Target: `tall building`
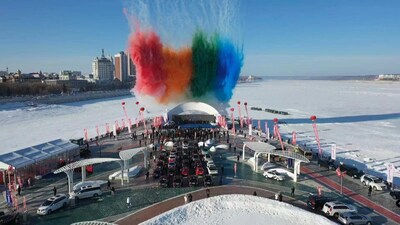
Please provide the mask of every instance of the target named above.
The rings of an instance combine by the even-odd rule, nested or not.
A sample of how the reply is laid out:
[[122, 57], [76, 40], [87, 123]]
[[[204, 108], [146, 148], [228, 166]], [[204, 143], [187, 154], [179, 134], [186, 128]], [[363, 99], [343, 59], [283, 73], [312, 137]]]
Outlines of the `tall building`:
[[127, 82], [128, 80], [128, 59], [127, 55], [123, 52], [121, 50], [121, 52], [117, 54], [114, 56], [115, 68], [115, 78], [122, 82]]
[[136, 74], [136, 69], [132, 59], [128, 51], [128, 75], [131, 76], [135, 76]]
[[114, 66], [112, 58], [106, 58], [104, 55], [104, 49], [102, 49], [102, 54], [101, 58], [95, 57], [97, 58], [93, 60], [92, 67], [94, 78], [97, 81], [103, 82], [112, 81], [114, 77]]

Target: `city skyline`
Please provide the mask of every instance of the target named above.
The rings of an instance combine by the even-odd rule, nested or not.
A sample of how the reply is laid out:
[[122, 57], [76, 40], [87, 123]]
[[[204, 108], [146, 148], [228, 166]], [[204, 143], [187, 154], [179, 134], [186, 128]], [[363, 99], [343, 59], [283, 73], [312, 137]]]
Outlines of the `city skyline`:
[[[242, 75], [276, 76], [315, 75], [354, 75], [392, 73], [400, 73], [400, 44], [396, 39], [400, 34], [400, 21], [396, 17], [397, 10], [400, 9], [400, 1], [336, 1], [332, 2], [312, 1], [267, 1], [251, 0], [242, 3], [240, 12], [242, 21], [241, 35], [245, 59]], [[126, 51], [130, 31], [128, 22], [123, 13], [123, 8], [127, 1], [103, 1], [83, 2], [75, 0], [65, 2], [41, 1], [40, 4], [24, 0], [6, 0], [1, 3], [0, 27], [4, 34], [0, 38], [0, 70], [4, 70], [8, 67], [10, 71], [37, 72], [41, 70], [48, 72], [58, 72], [65, 69], [81, 71], [85, 74], [91, 73], [91, 64], [94, 58], [100, 55], [101, 49], [105, 48], [105, 54], [112, 56], [121, 51]]]

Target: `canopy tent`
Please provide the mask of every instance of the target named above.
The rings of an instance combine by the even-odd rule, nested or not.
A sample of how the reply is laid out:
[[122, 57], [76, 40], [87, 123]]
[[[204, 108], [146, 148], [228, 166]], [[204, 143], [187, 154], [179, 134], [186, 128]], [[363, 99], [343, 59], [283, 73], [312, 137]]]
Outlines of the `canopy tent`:
[[10, 166], [14, 169], [18, 169], [38, 162], [51, 157], [70, 151], [79, 149], [79, 146], [70, 142], [66, 140], [61, 139], [57, 139], [52, 141], [19, 150], [1, 155], [0, 156], [0, 170], [7, 170]]
[[121, 159], [113, 158], [91, 158], [89, 159], [85, 159], [68, 164], [54, 171], [54, 174], [59, 174], [57, 173], [65, 172], [67, 176], [68, 180], [68, 187], [69, 193], [71, 192], [73, 185], [73, 172], [75, 168], [81, 168], [82, 177], [82, 182], [85, 181], [86, 177], [86, 166], [96, 164], [107, 162], [119, 162], [121, 165], [121, 169], [122, 167]]
[[302, 155], [296, 153], [292, 151], [289, 151], [275, 150], [275, 146], [273, 146], [267, 143], [263, 142], [244, 142], [243, 149], [243, 161], [245, 158], [245, 148], [247, 147], [251, 149], [255, 152], [254, 155], [254, 169], [256, 173], [258, 170], [258, 156], [261, 154], [267, 154], [268, 156], [268, 162], [270, 162], [270, 155], [274, 155], [281, 156], [287, 158], [293, 159], [294, 161], [294, 181], [297, 182], [297, 175], [300, 174], [300, 164], [301, 162], [308, 163], [310, 162], [307, 158]]

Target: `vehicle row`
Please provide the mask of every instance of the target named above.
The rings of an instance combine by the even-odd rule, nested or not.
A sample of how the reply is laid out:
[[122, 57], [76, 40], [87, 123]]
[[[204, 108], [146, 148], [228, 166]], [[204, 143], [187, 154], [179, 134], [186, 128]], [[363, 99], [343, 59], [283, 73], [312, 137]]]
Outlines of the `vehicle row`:
[[333, 198], [321, 195], [317, 195], [311, 194], [308, 198], [307, 203], [308, 207], [312, 208], [314, 210], [319, 210], [323, 212], [326, 216], [333, 217], [343, 224], [352, 224], [350, 225], [363, 224], [372, 225], [372, 219], [367, 216], [359, 214], [356, 207], [352, 205], [337, 201], [335, 202]]

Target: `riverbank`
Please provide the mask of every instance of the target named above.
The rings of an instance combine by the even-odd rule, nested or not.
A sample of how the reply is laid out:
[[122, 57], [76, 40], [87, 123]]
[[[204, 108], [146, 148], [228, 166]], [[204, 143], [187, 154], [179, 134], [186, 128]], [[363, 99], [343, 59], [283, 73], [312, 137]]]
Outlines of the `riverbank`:
[[131, 95], [130, 89], [119, 89], [121, 90], [105, 91], [100, 91], [82, 92], [70, 94], [51, 95], [41, 96], [26, 96], [8, 97], [4, 97], [0, 98], [0, 104], [13, 103], [20, 102], [24, 102], [30, 105], [41, 104], [61, 104], [65, 103], [82, 101], [89, 100], [106, 98], [110, 98], [122, 96], [126, 96]]

